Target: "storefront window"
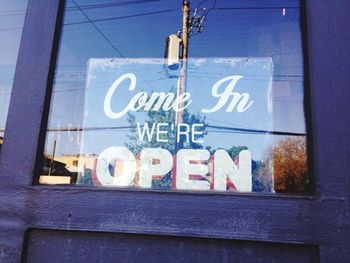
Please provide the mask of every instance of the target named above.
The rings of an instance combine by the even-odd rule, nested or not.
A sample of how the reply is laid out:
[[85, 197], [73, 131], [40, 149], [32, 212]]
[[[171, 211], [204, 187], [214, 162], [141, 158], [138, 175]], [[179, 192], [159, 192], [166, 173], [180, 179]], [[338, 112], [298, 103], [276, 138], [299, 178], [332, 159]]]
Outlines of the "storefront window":
[[71, 184], [104, 187], [124, 187], [154, 189], [249, 192], [306, 192], [308, 188], [308, 176], [304, 106], [304, 75], [300, 15], [300, 2], [296, 0], [242, 1], [181, 1], [89, 1], [67, 0], [54, 83], [44, 156], [44, 163], [39, 182], [43, 184]]
[[2, 0], [0, 3], [0, 150], [3, 143], [3, 140], [9, 104], [12, 88], [16, 65], [20, 42], [23, 26], [26, 8], [27, 4], [27, 0]]

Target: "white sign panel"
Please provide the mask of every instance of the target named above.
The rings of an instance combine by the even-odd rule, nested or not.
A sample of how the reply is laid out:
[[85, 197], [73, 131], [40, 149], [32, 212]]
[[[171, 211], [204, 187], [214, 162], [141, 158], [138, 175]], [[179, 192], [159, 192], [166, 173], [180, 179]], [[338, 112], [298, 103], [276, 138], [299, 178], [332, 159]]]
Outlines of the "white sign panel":
[[[108, 186], [151, 188], [168, 188], [186, 190], [203, 190], [252, 192], [254, 187], [253, 175], [259, 167], [262, 153], [269, 143], [265, 132], [270, 130], [272, 123], [272, 105], [270, 97], [273, 69], [272, 60], [268, 58], [201, 58], [188, 60], [185, 90], [180, 93], [180, 71], [171, 71], [164, 68], [164, 59], [129, 59], [98, 58], [90, 59], [88, 64], [81, 153], [98, 156], [92, 172], [96, 184]], [[179, 111], [182, 117], [180, 122], [177, 116]]]

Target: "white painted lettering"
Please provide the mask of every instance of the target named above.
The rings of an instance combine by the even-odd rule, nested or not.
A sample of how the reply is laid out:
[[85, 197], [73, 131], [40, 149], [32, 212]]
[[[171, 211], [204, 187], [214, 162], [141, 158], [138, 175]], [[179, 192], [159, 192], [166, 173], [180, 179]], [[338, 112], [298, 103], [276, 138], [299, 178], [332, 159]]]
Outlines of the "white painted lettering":
[[193, 124], [192, 126], [191, 139], [193, 143], [203, 143], [203, 140], [200, 140], [196, 139], [196, 135], [203, 135], [203, 131], [196, 131], [196, 127], [202, 127], [205, 125], [203, 124]]
[[147, 122], [144, 124], [142, 128], [139, 122], [136, 122], [137, 126], [137, 128], [139, 139], [140, 141], [144, 141], [145, 133], [147, 136], [147, 141], [150, 142], [151, 142], [153, 135], [155, 127], [155, 123], [152, 123], [152, 127], [150, 129]]
[[152, 182], [153, 176], [163, 176], [170, 172], [173, 164], [173, 160], [172, 156], [169, 151], [159, 148], [146, 148], [141, 151], [140, 158], [140, 171], [139, 186], [145, 188], [152, 188]]
[[221, 191], [226, 191], [227, 181], [228, 177], [236, 187], [237, 191], [244, 192], [252, 192], [252, 170], [251, 165], [252, 161], [251, 154], [248, 150], [244, 150], [239, 153], [239, 169], [229, 155], [225, 150], [217, 150], [214, 155], [214, 190]]
[[[232, 75], [222, 79], [215, 83], [212, 89], [212, 96], [219, 98], [218, 102], [213, 108], [209, 109], [202, 109], [202, 112], [206, 113], [210, 113], [215, 112], [221, 109], [228, 101], [231, 95], [233, 98], [226, 111], [227, 112], [232, 112], [235, 107], [237, 107], [237, 112], [243, 112], [249, 109], [253, 102], [253, 100], [249, 101], [250, 97], [248, 93], [241, 94], [237, 92], [233, 92], [234, 89], [237, 83], [243, 76], [236, 75]], [[218, 91], [222, 84], [229, 81], [230, 81], [226, 88], [220, 94]]]
[[[177, 142], [180, 142], [180, 136], [184, 136], [186, 137], [186, 141], [184, 142], [189, 142], [189, 136], [190, 126], [186, 123], [180, 123], [177, 128]], [[186, 129], [182, 129], [183, 126]]]
[[162, 137], [164, 138], [161, 138], [160, 134], [166, 135], [168, 134], [167, 130], [162, 130], [161, 127], [168, 127], [169, 124], [167, 123], [158, 123], [157, 126], [157, 142], [168, 142], [168, 139], [164, 139], [165, 136]]
[[208, 161], [210, 155], [209, 151], [200, 149], [195, 150], [189, 149], [182, 149], [178, 151], [177, 156], [176, 184], [176, 189], [189, 190], [210, 190], [210, 183], [206, 180], [190, 180], [190, 175], [194, 175], [203, 177], [203, 179], [205, 178], [209, 171], [208, 166], [204, 162]]
[[[99, 156], [97, 160], [96, 170], [96, 174], [99, 181], [102, 185], [111, 186], [131, 186], [135, 176], [136, 166], [136, 160], [132, 152], [130, 152], [127, 148], [123, 147], [109, 147], [102, 152]], [[112, 173], [111, 175], [110, 166], [116, 163], [120, 163], [121, 162], [123, 163], [122, 170], [117, 177]]]

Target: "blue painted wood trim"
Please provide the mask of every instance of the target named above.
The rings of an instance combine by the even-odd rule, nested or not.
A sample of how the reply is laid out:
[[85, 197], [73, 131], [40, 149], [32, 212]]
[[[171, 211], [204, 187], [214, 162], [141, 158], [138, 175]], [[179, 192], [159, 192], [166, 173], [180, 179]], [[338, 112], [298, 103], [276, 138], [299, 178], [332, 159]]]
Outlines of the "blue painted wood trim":
[[350, 262], [350, 252], [349, 248], [350, 238], [350, 221], [349, 214], [350, 182], [349, 178], [350, 164], [350, 146], [349, 142], [350, 138], [350, 58], [350, 1], [339, 0], [331, 1], [307, 0], [306, 5], [308, 24], [309, 75], [310, 79], [313, 132], [313, 150], [314, 172], [316, 180], [316, 192], [319, 197], [318, 201], [320, 209], [319, 214], [320, 218], [318, 223], [320, 231], [320, 262]]
[[49, 81], [56, 28], [59, 6], [64, 1], [54, 0], [29, 0], [20, 47], [6, 127], [5, 136], [0, 159], [0, 245], [1, 249], [0, 262], [20, 262], [24, 232], [28, 227], [28, 221], [33, 211], [29, 209], [28, 203], [38, 201], [28, 199], [26, 187], [32, 183], [34, 166], [38, 145], [44, 106], [47, 95], [47, 85]]
[[306, 0], [309, 75], [312, 129], [313, 160], [316, 183], [315, 195], [310, 197], [210, 194], [172, 193], [166, 192], [99, 189], [50, 187], [31, 186], [35, 160], [41, 153], [50, 97], [50, 84], [55, 57], [55, 24], [59, 19], [59, 0], [30, 0], [28, 7], [10, 107], [5, 140], [0, 159], [0, 245], [4, 255], [1, 261], [10, 262], [19, 262], [24, 230], [31, 228], [87, 230], [91, 231], [209, 237], [228, 239], [253, 240], [273, 242], [313, 244], [320, 246], [320, 262], [350, 262], [350, 251], [347, 246], [350, 242], [349, 207], [350, 191], [349, 166], [350, 146], [348, 142], [350, 137], [349, 93], [350, 89], [350, 39], [349, 30], [350, 2], [346, 0]]

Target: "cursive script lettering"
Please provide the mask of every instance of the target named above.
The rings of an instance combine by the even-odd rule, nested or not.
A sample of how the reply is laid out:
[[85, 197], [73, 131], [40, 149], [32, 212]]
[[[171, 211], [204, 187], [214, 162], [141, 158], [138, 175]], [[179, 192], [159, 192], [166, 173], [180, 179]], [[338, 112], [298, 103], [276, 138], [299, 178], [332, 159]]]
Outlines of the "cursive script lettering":
[[[175, 111], [181, 111], [187, 108], [190, 104], [192, 102], [190, 98], [192, 96], [187, 91], [175, 98], [175, 94], [171, 92], [167, 93], [163, 92], [153, 92], [150, 96], [145, 92], [140, 92], [133, 96], [133, 97], [128, 104], [122, 111], [118, 112], [113, 112], [111, 105], [112, 103], [112, 97], [115, 92], [120, 84], [125, 80], [129, 79], [130, 83], [129, 90], [132, 91], [136, 88], [136, 76], [131, 73], [127, 73], [118, 78], [112, 85], [109, 89], [105, 97], [104, 104], [104, 111], [107, 117], [113, 119], [117, 119], [125, 115], [129, 111], [138, 111], [143, 109], [143, 111], [157, 111], [161, 109], [165, 111], [172, 109]], [[180, 108], [179, 105], [184, 105]]]
[[[137, 111], [157, 111], [161, 110], [166, 111], [172, 110], [176, 111], [182, 111], [187, 108], [192, 102], [190, 92], [184, 92], [177, 97], [173, 92], [154, 92], [150, 95], [143, 91], [136, 93], [131, 99], [124, 109], [118, 112], [112, 111], [112, 98], [118, 87], [123, 82], [129, 80], [130, 84], [128, 90], [133, 91], [136, 87], [137, 80], [135, 75], [131, 73], [127, 73], [117, 78], [108, 90], [104, 100], [104, 111], [107, 117], [114, 119], [120, 118], [130, 111], [134, 112]], [[208, 113], [212, 113], [218, 111], [226, 105], [226, 112], [231, 112], [235, 109], [240, 113], [244, 112], [250, 108], [253, 103], [248, 93], [241, 93], [234, 91], [237, 83], [244, 76], [233, 75], [224, 78], [218, 81], [213, 85], [211, 93], [213, 97], [218, 98], [216, 105], [210, 109], [204, 108], [201, 112]], [[227, 87], [223, 86], [228, 82]], [[220, 94], [219, 90], [223, 90]]]
[[[213, 108], [209, 109], [202, 109], [202, 112], [206, 113], [210, 113], [215, 112], [221, 109], [228, 101], [231, 95], [233, 97], [231, 101], [226, 110], [226, 112], [232, 112], [235, 107], [237, 108], [237, 112], [241, 113], [247, 110], [252, 104], [253, 100], [249, 102], [250, 98], [249, 94], [245, 93], [241, 94], [237, 92], [233, 92], [234, 88], [235, 88], [237, 83], [243, 76], [236, 75], [232, 75], [222, 79], [215, 83], [212, 89], [212, 93], [213, 97], [219, 98], [218, 102]], [[230, 81], [226, 88], [220, 94], [218, 91], [221, 85], [228, 81]]]

